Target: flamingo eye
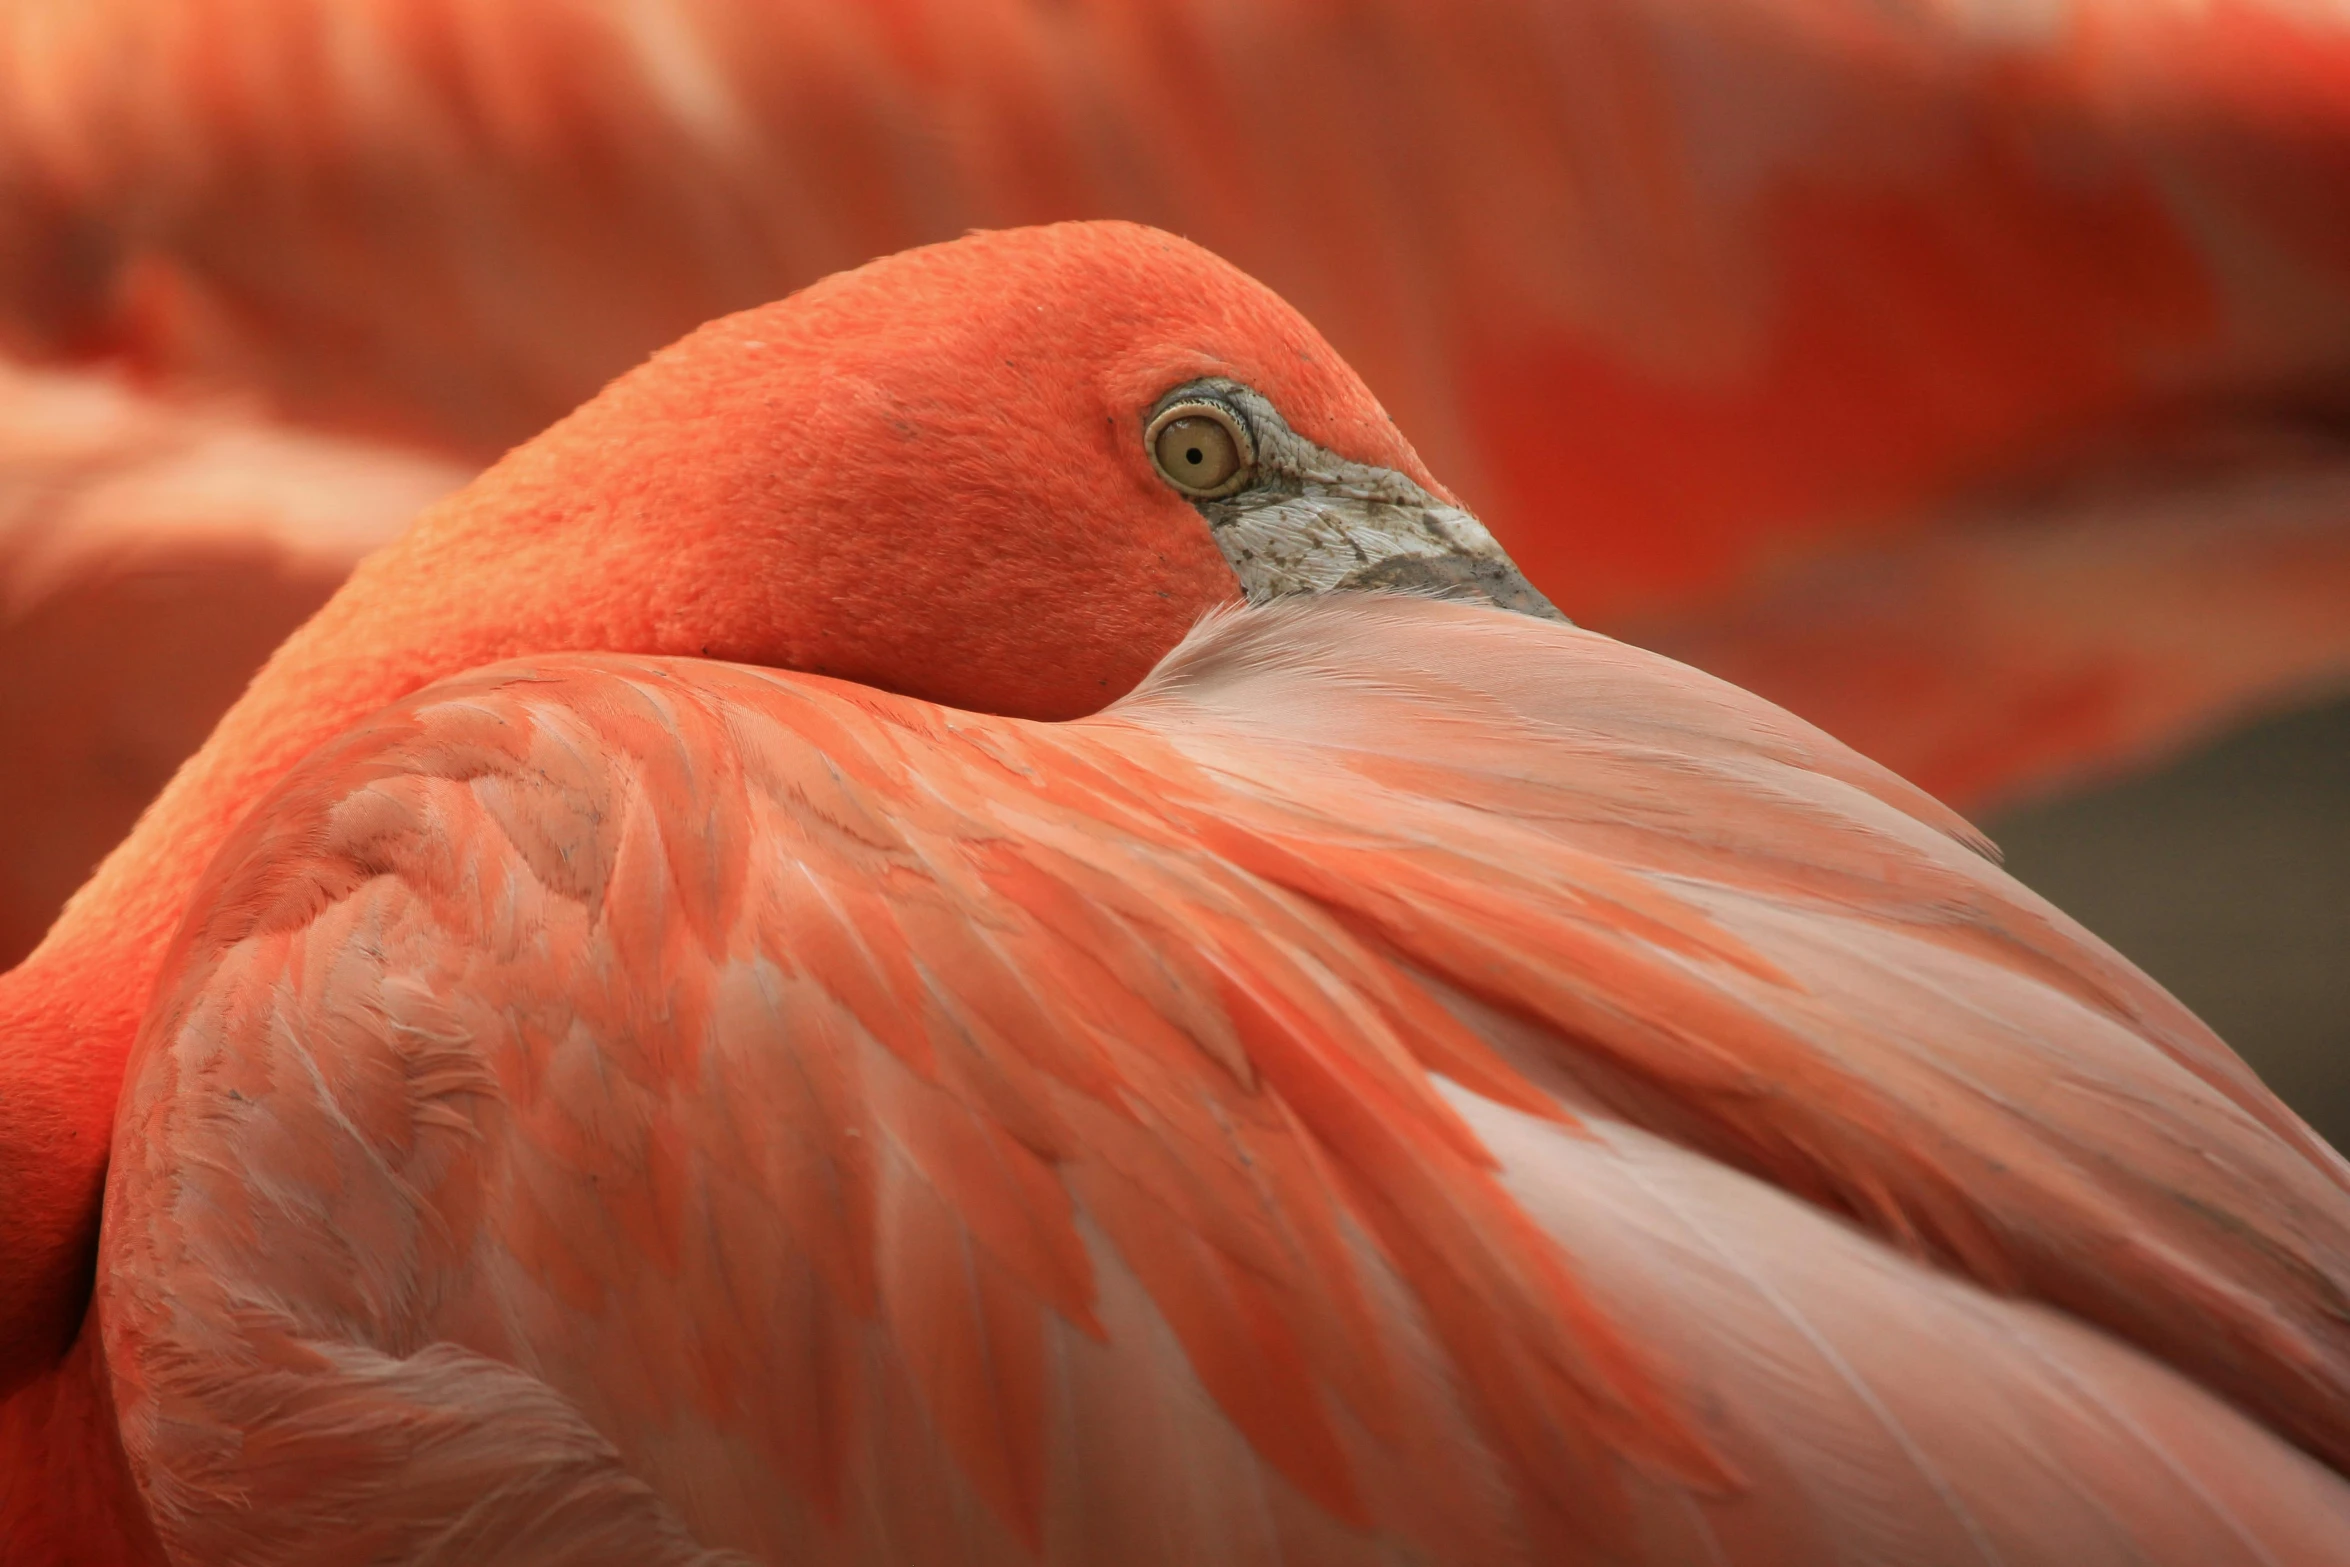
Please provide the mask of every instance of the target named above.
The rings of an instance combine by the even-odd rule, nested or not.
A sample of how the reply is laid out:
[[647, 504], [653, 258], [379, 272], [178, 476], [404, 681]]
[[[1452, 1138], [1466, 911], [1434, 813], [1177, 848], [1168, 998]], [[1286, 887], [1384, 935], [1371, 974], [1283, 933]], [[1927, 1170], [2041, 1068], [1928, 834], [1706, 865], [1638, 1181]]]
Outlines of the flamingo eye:
[[1246, 426], [1234, 412], [1218, 403], [1203, 400], [1178, 402], [1159, 413], [1145, 430], [1145, 442], [1157, 469], [1172, 487], [1194, 499], [1218, 498], [1238, 491], [1248, 482], [1254, 462], [1254, 444]]

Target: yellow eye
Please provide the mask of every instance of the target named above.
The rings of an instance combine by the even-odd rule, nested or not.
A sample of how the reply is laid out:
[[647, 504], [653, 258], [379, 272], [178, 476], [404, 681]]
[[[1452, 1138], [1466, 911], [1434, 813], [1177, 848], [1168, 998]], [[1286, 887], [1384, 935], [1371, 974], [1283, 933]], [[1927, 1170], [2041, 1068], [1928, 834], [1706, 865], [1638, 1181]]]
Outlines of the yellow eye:
[[1151, 421], [1144, 438], [1159, 472], [1175, 488], [1193, 498], [1214, 498], [1234, 493], [1246, 485], [1254, 463], [1253, 440], [1235, 415], [1217, 403], [1182, 401], [1164, 410]]

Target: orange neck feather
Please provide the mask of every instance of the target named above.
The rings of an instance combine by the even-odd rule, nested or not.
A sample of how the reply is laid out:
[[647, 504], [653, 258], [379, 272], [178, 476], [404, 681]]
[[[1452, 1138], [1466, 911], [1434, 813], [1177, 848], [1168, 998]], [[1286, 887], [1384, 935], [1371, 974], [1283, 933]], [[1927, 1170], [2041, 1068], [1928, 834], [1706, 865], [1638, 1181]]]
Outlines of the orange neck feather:
[[[364, 657], [369, 630], [360, 618], [332, 606], [286, 647], [67, 908], [36, 952], [0, 979], [0, 1221], [0, 1554], [13, 1561], [145, 1560], [153, 1554], [120, 1532], [135, 1525], [94, 1334], [85, 1329], [105, 1167], [124, 1064], [192, 886], [240, 814], [302, 755], [340, 728], [431, 676], [430, 660]], [[444, 668], [475, 661], [461, 638], [438, 661]]]
[[484, 636], [455, 623], [436, 629], [411, 601], [406, 648], [387, 647], [385, 617], [364, 607], [368, 595], [348, 590], [274, 656], [248, 692], [68, 906], [38, 949], [0, 983], [0, 1228], [0, 1394], [58, 1360], [77, 1327], [88, 1294], [102, 1180], [123, 1066], [186, 901], [215, 849], [244, 811], [302, 755], [361, 716], [437, 675], [514, 652], [511, 636]]

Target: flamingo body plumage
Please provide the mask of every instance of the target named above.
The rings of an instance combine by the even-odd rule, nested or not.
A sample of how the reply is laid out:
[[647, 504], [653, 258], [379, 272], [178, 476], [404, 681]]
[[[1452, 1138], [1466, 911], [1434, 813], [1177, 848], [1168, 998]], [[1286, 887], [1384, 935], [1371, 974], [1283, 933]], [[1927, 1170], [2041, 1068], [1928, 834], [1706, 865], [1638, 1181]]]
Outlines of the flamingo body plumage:
[[2340, 1311], [2350, 1236], [2343, 1171], [2175, 1004], [1997, 871], [1948, 813], [1763, 703], [1591, 634], [1438, 603], [1374, 602], [1236, 612], [1100, 717], [1038, 726], [741, 666], [579, 657], [483, 671], [396, 704], [300, 766], [219, 856], [130, 1068], [97, 1299], [130, 1464], [175, 1562], [308, 1560], [334, 1541], [364, 1560], [856, 1560], [1601, 1562], [2321, 1561], [2350, 1552], [2350, 1485], [2286, 1439], [2350, 1454]]
[[[2350, 1171], [2174, 1000], [1997, 869], [1970, 828], [1919, 791], [1754, 696], [1556, 620], [1394, 594], [1268, 600], [1247, 556], [1285, 525], [1368, 553], [1443, 546], [1507, 574], [1346, 364], [1270, 291], [1169, 235], [1102, 223], [992, 234], [891, 258], [693, 334], [427, 514], [288, 642], [0, 997], [0, 1542], [31, 1563], [967, 1561], [2300, 1562], [2350, 1557]], [[1237, 495], [1193, 502], [1144, 447], [1173, 397], [1218, 408], [1258, 463]]]

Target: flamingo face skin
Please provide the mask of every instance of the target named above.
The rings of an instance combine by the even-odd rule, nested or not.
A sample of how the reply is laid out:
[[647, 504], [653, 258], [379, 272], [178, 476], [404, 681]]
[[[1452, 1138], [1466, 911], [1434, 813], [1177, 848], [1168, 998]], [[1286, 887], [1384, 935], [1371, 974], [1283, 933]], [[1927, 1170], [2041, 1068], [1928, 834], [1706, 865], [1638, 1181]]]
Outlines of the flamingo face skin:
[[[1151, 230], [1106, 223], [978, 236], [874, 264], [685, 339], [431, 512], [296, 634], [0, 996], [0, 1544], [25, 1563], [1185, 1562], [2317, 1562], [2350, 1554], [2350, 1171], [2174, 1000], [2001, 872], [1949, 810], [1764, 701], [1544, 615], [1344, 365], [1280, 300], [1204, 252]], [[1323, 587], [1494, 587], [1483, 604]], [[1206, 426], [1164, 449], [1148, 438], [1187, 405]]]
[[1158, 428], [1170, 413], [1222, 408], [1247, 442], [1250, 470], [1232, 493], [1194, 497], [1250, 603], [1264, 603], [1287, 595], [1341, 590], [1402, 589], [1464, 595], [1519, 612], [1563, 620], [1555, 605], [1527, 580], [1479, 520], [1458, 506], [1439, 500], [1403, 473], [1348, 460], [1296, 435], [1269, 401], [1252, 389], [1229, 381], [1202, 381], [1173, 389], [1160, 398], [1145, 432]]

